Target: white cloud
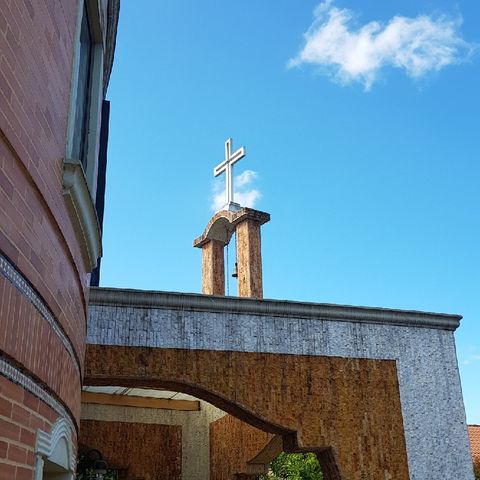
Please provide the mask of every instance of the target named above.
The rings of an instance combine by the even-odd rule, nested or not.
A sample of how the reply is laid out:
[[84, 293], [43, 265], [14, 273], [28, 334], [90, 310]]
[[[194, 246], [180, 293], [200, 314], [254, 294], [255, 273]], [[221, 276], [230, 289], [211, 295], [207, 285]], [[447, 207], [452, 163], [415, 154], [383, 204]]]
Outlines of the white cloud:
[[[251, 185], [258, 176], [257, 172], [251, 170], [247, 170], [234, 177], [234, 201], [244, 207], [253, 208], [262, 196], [261, 192], [257, 189], [251, 188]], [[217, 211], [221, 210], [225, 205], [226, 197], [224, 183], [226, 179], [222, 178], [213, 183], [212, 210]]]
[[239, 175], [235, 177], [234, 178], [234, 186], [235, 188], [239, 188], [249, 184], [255, 179], [256, 179], [258, 175], [256, 171], [250, 170], [246, 170]]
[[467, 358], [463, 360], [462, 364], [465, 365], [471, 365], [471, 364], [476, 362], [480, 362], [480, 354], [476, 353], [478, 347], [474, 346], [470, 346], [468, 349], [469, 354], [468, 352]]
[[262, 196], [260, 191], [256, 189], [252, 189], [250, 190], [241, 192], [237, 192], [235, 196], [235, 201], [241, 205], [241, 206], [246, 207], [253, 208], [257, 202]]
[[438, 71], [449, 65], [460, 63], [473, 53], [475, 47], [462, 39], [459, 33], [459, 28], [462, 22], [461, 17], [421, 15], [413, 18], [395, 16], [385, 24], [373, 21], [357, 28], [353, 24], [356, 16], [350, 9], [333, 7], [333, 0], [327, 0], [314, 9], [314, 21], [304, 36], [306, 43], [297, 56], [289, 61], [288, 66], [293, 67], [305, 64], [311, 64], [319, 67], [336, 81], [344, 85], [356, 81], [362, 82], [367, 91], [378, 80], [382, 69], [388, 66], [403, 69], [409, 77], [418, 79], [431, 72]]

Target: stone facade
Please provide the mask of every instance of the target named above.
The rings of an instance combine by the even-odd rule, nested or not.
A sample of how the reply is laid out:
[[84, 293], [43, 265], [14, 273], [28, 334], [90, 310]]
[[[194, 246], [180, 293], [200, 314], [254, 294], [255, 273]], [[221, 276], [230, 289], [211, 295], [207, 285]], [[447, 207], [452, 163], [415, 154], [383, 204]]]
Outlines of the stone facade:
[[238, 287], [238, 295], [242, 297], [263, 298], [263, 286], [261, 244], [261, 226], [270, 220], [270, 214], [249, 208], [241, 208], [235, 211], [223, 210], [216, 213], [209, 221], [202, 235], [194, 240], [193, 246], [202, 249], [202, 294], [221, 296], [225, 295], [224, 248], [230, 242], [232, 235], [236, 235], [236, 248]]
[[[200, 411], [185, 411], [100, 405], [86, 404], [82, 405], [82, 426], [80, 438], [80, 443], [86, 443], [90, 446], [106, 452], [102, 438], [97, 436], [97, 430], [89, 427], [88, 435], [91, 441], [84, 436], [86, 423], [93, 420], [105, 423], [114, 422], [119, 422], [123, 424], [134, 424], [175, 426], [181, 429], [181, 480], [210, 480], [210, 463], [209, 424], [226, 414], [205, 402], [201, 402]], [[115, 442], [115, 448], [119, 455], [123, 452], [128, 455], [129, 444], [122, 442]], [[160, 476], [167, 466], [160, 464], [157, 471], [151, 474], [151, 478], [171, 478]], [[163, 463], [168, 464], [170, 460], [170, 455], [164, 455], [160, 453], [156, 456], [161, 456]], [[140, 476], [146, 476], [141, 467], [136, 474]]]
[[[248, 470], [248, 461], [256, 456], [256, 454], [264, 448], [272, 438], [273, 434], [268, 433], [254, 427], [242, 421], [231, 415], [226, 415], [210, 424], [209, 428], [210, 450], [210, 467], [211, 475], [210, 480], [231, 480], [237, 472], [244, 472]], [[263, 467], [261, 471], [256, 473], [266, 473]]]
[[182, 480], [181, 466], [182, 460], [182, 430], [180, 426], [147, 423], [89, 420], [81, 420], [81, 431], [79, 443], [100, 451], [104, 457], [108, 459], [109, 466], [126, 470], [131, 478], [139, 477], [152, 480], [157, 479]]
[[[387, 465], [384, 456], [392, 455], [390, 466], [397, 465], [392, 478], [409, 478], [413, 480], [434, 480], [441, 476], [465, 480], [473, 478], [453, 333], [459, 322], [458, 316], [366, 308], [208, 297], [195, 295], [106, 290], [92, 292], [87, 343], [86, 381], [95, 384], [109, 383], [122, 384], [139, 375], [150, 385], [173, 387], [200, 397], [264, 430], [283, 435], [296, 432], [297, 445], [303, 447], [331, 447], [344, 479], [385, 478], [385, 472], [372, 474], [369, 465]], [[352, 434], [367, 448], [360, 458]], [[366, 465], [364, 473], [354, 470], [354, 465]], [[368, 428], [372, 438], [365, 438], [363, 428]], [[312, 423], [321, 429], [300, 428]], [[325, 407], [330, 414], [322, 416], [321, 409]], [[322, 438], [329, 442], [322, 445], [316, 444]], [[335, 415], [334, 409], [341, 409], [342, 415]], [[384, 442], [388, 449], [377, 449]], [[330, 395], [322, 396], [329, 387]], [[342, 441], [350, 448], [342, 449]]]

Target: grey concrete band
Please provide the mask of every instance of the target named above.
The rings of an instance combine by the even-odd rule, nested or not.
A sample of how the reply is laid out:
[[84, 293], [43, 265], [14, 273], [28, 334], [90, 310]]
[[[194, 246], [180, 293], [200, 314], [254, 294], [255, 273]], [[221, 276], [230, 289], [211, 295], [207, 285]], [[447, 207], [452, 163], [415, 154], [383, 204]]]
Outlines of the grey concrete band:
[[398, 310], [368, 307], [360, 307], [287, 301], [243, 298], [235, 297], [219, 297], [188, 293], [141, 291], [137, 290], [103, 288], [91, 288], [89, 305], [122, 306], [127, 306], [139, 308], [161, 308], [197, 311], [220, 312], [278, 317], [330, 320], [363, 323], [382, 324], [415, 327], [432, 328], [455, 331], [458, 327], [462, 316], [455, 315], [403, 310]]

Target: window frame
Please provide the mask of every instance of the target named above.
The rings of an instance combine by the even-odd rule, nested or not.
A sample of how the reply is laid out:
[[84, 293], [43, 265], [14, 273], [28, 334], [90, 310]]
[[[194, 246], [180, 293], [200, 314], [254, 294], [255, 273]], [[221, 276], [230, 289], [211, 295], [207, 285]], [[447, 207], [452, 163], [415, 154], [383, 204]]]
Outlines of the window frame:
[[[82, 256], [86, 272], [91, 272], [97, 265], [97, 261], [102, 255], [101, 233], [95, 206], [100, 143], [101, 115], [104, 92], [104, 59], [106, 47], [106, 40], [107, 18], [104, 8], [105, 2], [101, 0], [79, 0], [77, 6], [77, 14], [71, 75], [71, 84], [65, 158], [63, 168], [63, 193], [74, 231]], [[92, 43], [89, 85], [89, 103], [86, 110], [86, 136], [83, 140], [86, 146], [86, 169], [82, 164], [82, 160], [78, 158], [73, 158], [74, 134], [76, 123], [79, 71], [80, 40], [82, 24], [85, 10], [89, 22], [89, 26]]]
[[[70, 101], [65, 160], [71, 163], [77, 162], [81, 164], [90, 194], [93, 200], [95, 199], [97, 184], [98, 156], [100, 141], [101, 111], [103, 98], [104, 43], [104, 37], [102, 33], [102, 12], [99, 0], [79, 0], [77, 10], [77, 18], [74, 42], [74, 56], [72, 64]], [[91, 49], [90, 71], [88, 81], [89, 85], [87, 94], [89, 98], [86, 110], [86, 137], [82, 141], [86, 150], [85, 155], [86, 168], [82, 163], [82, 159], [73, 157], [74, 145], [74, 133], [77, 126], [76, 121], [79, 80], [79, 73], [80, 39], [83, 19], [85, 10], [87, 16], [92, 44]]]

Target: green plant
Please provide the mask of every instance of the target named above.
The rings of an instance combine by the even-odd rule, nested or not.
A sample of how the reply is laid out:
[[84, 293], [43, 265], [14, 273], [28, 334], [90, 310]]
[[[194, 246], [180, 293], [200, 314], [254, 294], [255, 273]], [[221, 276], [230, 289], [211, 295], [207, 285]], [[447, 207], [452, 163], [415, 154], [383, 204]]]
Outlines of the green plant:
[[[87, 468], [84, 472], [76, 474], [76, 480], [96, 480], [99, 478], [95, 472], [92, 468]], [[108, 468], [107, 473], [103, 474], [103, 480], [118, 480], [118, 475], [117, 471]]]
[[480, 480], [480, 460], [476, 460], [478, 461], [474, 462], [474, 470], [475, 478], [476, 480]]
[[289, 454], [282, 452], [274, 459], [270, 465], [270, 469], [267, 475], [260, 478], [263, 480], [323, 480], [323, 477], [318, 460], [315, 454], [311, 453], [299, 453]]

